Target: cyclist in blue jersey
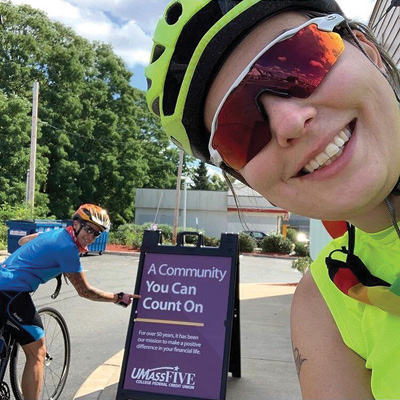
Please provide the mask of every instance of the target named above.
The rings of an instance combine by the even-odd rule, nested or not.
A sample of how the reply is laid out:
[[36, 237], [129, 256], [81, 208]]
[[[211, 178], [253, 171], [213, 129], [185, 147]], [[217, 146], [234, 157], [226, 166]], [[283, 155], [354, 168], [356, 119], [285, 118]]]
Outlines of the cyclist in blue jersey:
[[38, 286], [63, 273], [72, 284], [80, 296], [95, 301], [111, 302], [127, 307], [136, 295], [121, 292], [117, 293], [105, 292], [90, 285], [82, 269], [79, 254], [87, 251], [87, 247], [104, 231], [110, 227], [110, 220], [106, 210], [92, 204], [83, 204], [75, 213], [73, 217], [73, 225], [63, 229], [54, 230], [41, 234], [35, 233], [20, 240], [21, 247], [6, 259], [0, 267], [0, 324], [5, 325], [21, 345], [26, 355], [26, 363], [22, 379], [22, 392], [26, 400], [39, 400], [43, 375], [43, 366], [46, 353], [44, 328], [32, 300], [30, 293], [35, 291]]

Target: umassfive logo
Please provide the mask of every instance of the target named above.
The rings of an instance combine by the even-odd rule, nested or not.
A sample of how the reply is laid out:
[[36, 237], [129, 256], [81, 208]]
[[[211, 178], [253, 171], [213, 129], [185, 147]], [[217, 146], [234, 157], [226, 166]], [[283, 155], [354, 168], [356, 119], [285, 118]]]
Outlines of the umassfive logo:
[[179, 388], [193, 390], [195, 389], [196, 381], [195, 382], [196, 375], [195, 373], [187, 372], [182, 372], [178, 366], [173, 367], [161, 367], [148, 369], [144, 368], [133, 368], [131, 375], [131, 379], [135, 381], [135, 383], [142, 385], [163, 386], [161, 387]]

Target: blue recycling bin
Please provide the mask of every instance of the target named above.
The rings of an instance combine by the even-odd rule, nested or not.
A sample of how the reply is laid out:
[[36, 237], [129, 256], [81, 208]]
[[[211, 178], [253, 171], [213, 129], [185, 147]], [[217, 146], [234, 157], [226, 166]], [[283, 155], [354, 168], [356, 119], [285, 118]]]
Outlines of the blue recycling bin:
[[12, 253], [20, 247], [18, 242], [21, 237], [35, 233], [42, 233], [50, 230], [63, 228], [61, 222], [56, 220], [10, 220], [5, 222], [8, 228], [7, 237], [7, 252]]
[[73, 220], [71, 219], [64, 219], [60, 220], [61, 223], [63, 228], [65, 228], [69, 226], [73, 225]]
[[100, 255], [105, 251], [106, 247], [108, 241], [109, 233], [108, 231], [105, 231], [98, 237], [96, 239], [93, 243], [88, 246], [89, 253], [90, 252], [98, 252]]

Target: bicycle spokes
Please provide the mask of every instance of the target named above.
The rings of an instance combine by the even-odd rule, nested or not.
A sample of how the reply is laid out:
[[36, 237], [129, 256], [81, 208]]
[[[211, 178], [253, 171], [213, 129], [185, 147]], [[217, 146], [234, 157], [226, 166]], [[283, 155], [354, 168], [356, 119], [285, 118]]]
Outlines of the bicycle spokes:
[[0, 389], [0, 400], [10, 400], [10, 391], [8, 386], [6, 382], [1, 382]]

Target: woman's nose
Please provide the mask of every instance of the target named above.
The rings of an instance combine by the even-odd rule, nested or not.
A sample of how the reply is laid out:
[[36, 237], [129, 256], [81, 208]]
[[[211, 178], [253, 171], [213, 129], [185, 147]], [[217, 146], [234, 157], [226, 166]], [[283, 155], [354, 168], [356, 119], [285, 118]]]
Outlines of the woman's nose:
[[268, 118], [272, 136], [272, 138], [276, 140], [280, 146], [287, 147], [291, 145], [294, 139], [300, 138], [308, 132], [314, 119], [315, 119], [317, 112], [315, 107], [307, 103], [306, 99], [289, 98], [279, 97], [275, 95], [267, 94], [263, 94], [259, 100], [260, 104], [263, 108]]

